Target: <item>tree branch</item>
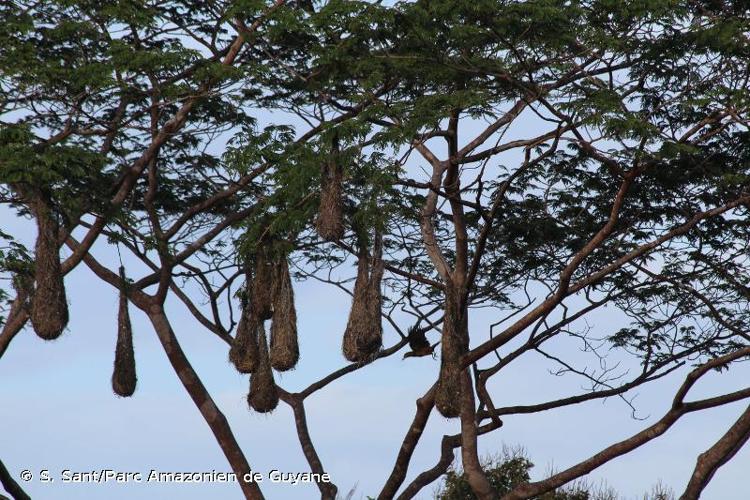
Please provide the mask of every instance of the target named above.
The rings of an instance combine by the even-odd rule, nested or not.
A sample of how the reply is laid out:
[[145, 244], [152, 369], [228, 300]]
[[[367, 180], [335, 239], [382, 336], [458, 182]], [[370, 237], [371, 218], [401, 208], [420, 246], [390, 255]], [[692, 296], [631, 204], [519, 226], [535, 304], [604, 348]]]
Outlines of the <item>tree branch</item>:
[[31, 500], [27, 493], [23, 490], [10, 473], [2, 461], [0, 459], [0, 482], [5, 490], [7, 492], [12, 496], [14, 500]]
[[712, 446], [698, 457], [696, 465], [690, 480], [679, 500], [696, 500], [700, 497], [701, 493], [709, 483], [717, 470], [732, 458], [744, 445], [750, 438], [750, 405], [722, 437]]
[[391, 473], [377, 498], [380, 500], [392, 499], [405, 479], [409, 464], [414, 451], [421, 437], [430, 415], [434, 406], [434, 400], [437, 384], [434, 384], [426, 394], [416, 402], [417, 409], [413, 420], [403, 441], [393, 468]]

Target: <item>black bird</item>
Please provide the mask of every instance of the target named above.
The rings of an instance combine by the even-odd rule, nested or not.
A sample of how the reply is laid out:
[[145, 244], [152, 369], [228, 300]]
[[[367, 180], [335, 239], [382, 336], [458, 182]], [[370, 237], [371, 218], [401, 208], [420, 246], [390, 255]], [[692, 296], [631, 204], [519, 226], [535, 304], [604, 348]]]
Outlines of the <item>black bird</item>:
[[407, 330], [407, 337], [411, 351], [405, 353], [403, 359], [410, 357], [421, 357], [429, 355], [434, 356], [434, 349], [440, 343], [437, 342], [431, 346], [425, 335], [429, 328], [419, 328], [416, 324]]

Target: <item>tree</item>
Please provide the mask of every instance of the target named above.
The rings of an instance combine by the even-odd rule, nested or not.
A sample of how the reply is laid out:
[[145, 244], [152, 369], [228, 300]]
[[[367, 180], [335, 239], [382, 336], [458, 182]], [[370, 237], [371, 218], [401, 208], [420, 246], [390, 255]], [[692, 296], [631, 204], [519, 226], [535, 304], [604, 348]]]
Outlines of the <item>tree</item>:
[[[483, 468], [491, 485], [500, 496], [509, 492], [514, 488], [531, 480], [530, 471], [534, 465], [520, 450], [503, 450], [503, 456], [488, 460], [483, 464]], [[442, 500], [472, 499], [476, 498], [467, 480], [466, 475], [454, 470], [449, 470], [446, 476], [444, 489], [436, 496]], [[545, 500], [589, 500], [593, 493], [590, 488], [577, 486], [566, 491], [555, 491], [549, 492], [542, 497]]]
[[[542, 480], [517, 484], [501, 496], [506, 500], [544, 496], [660, 436], [684, 415], [749, 398], [750, 388], [689, 401], [690, 388], [711, 370], [727, 370], [748, 356], [748, 284], [743, 278], [748, 240], [748, 11], [742, 2], [656, 1], [422, 1], [392, 5], [347, 1], [301, 4], [277, 2], [15, 2], [3, 7], [0, 195], [19, 215], [33, 217], [39, 232], [34, 253], [6, 233], [2, 264], [8, 285], [0, 355], [29, 321], [41, 337], [61, 335], [68, 315], [62, 276], [82, 264], [123, 296], [121, 360], [131, 369], [126, 324], [128, 303], [147, 314], [170, 362], [239, 478], [251, 467], [227, 423], [182, 350], [164, 307], [166, 297], [177, 297], [206, 329], [226, 344], [238, 370], [252, 373], [249, 403], [256, 411], [272, 411], [279, 399], [293, 409], [300, 443], [313, 473], [325, 472], [306, 425], [305, 399], [345, 375], [406, 349], [421, 356], [440, 351], [440, 376], [424, 394], [378, 498], [411, 498], [447, 472], [459, 447], [466, 480], [478, 499], [499, 497], [477, 456], [477, 439], [502, 427], [502, 416], [535, 413], [614, 396], [625, 398], [637, 387], [668, 377], [685, 376], [668, 413], [644, 430]], [[349, 363], [294, 394], [277, 385], [271, 368], [286, 369], [296, 363], [295, 317], [291, 280], [317, 279], [348, 290], [351, 277], [342, 264], [358, 262], [351, 312], [342, 345]], [[537, 353], [590, 383], [589, 391], [531, 405], [496, 406], [489, 383], [510, 365]], [[701, 456], [681, 498], [697, 498], [712, 476], [749, 439], [749, 407], [720, 440]], [[411, 458], [433, 409], [460, 422], [460, 433], [444, 436], [438, 463], [404, 486]], [[607, 306], [621, 311], [633, 324], [596, 338], [579, 326], [589, 315]], [[103, 240], [150, 270], [141, 276], [126, 276], [100, 259], [93, 244]], [[556, 353], [555, 340], [582, 341], [602, 369], [577, 366]], [[606, 364], [605, 347], [640, 359], [641, 370], [634, 377]], [[490, 331], [469, 331], [469, 318], [476, 308], [491, 308], [499, 320]], [[246, 498], [262, 498], [258, 484], [240, 481]], [[321, 497], [334, 498], [337, 486], [319, 480]], [[183, 279], [198, 284], [203, 296], [189, 296]], [[60, 245], [70, 253], [60, 262]], [[272, 319], [268, 340], [263, 324]]]

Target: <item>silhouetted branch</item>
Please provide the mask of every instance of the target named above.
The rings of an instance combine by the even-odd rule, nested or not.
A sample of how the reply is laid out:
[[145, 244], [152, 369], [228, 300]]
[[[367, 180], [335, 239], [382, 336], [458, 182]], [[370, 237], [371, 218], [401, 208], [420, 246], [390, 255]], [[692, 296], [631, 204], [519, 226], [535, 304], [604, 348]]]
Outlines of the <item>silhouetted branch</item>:
[[7, 469], [1, 459], [0, 462], [0, 482], [5, 490], [7, 492], [12, 496], [14, 500], [31, 500], [27, 493], [21, 488]]
[[750, 437], [750, 405], [723, 436], [712, 446], [698, 457], [696, 465], [690, 480], [680, 500], [697, 500], [704, 488], [708, 485], [716, 471], [728, 461], [743, 447]]
[[[325, 473], [322, 463], [318, 455], [309, 433], [303, 399], [297, 395], [289, 393], [279, 388], [280, 399], [290, 405], [293, 411], [297, 433], [303, 452], [311, 468], [312, 472], [321, 475]], [[321, 493], [321, 500], [335, 500], [338, 488], [333, 482], [315, 481]]]
[[429, 391], [416, 402], [417, 409], [413, 420], [404, 438], [392, 471], [378, 496], [378, 500], [392, 499], [405, 479], [409, 464], [412, 456], [427, 423], [430, 415], [434, 406], [434, 400], [437, 384], [433, 384]]

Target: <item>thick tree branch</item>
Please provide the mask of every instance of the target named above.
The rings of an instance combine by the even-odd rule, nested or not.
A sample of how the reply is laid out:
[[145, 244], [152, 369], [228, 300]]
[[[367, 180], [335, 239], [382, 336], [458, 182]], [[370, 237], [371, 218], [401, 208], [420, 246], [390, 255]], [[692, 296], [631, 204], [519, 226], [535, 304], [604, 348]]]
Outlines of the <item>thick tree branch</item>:
[[[710, 210], [697, 213], [686, 222], [676, 227], [648, 243], [643, 244], [595, 272], [592, 273], [567, 287], [567, 296], [575, 293], [591, 285], [595, 284], [635, 259], [646, 255], [666, 242], [683, 235], [687, 233], [703, 221], [712, 217], [721, 215], [750, 201], [750, 196], [744, 196]], [[556, 294], [551, 296], [519, 320], [497, 336], [481, 344], [462, 357], [462, 365], [467, 366], [505, 344], [537, 320], [550, 312], [561, 302], [562, 298]]]
[[24, 305], [26, 301], [26, 296], [18, 295], [14, 300], [11, 305], [8, 316], [0, 334], [0, 359], [4, 355], [8, 347], [17, 334], [22, 330], [29, 318], [29, 314]]
[[464, 369], [461, 378], [461, 446], [463, 469], [472, 490], [479, 500], [493, 500], [498, 498], [497, 493], [490, 484], [479, 460], [477, 439], [478, 433], [475, 411], [474, 393], [470, 375], [468, 369]]
[[714, 407], [750, 397], [750, 388], [733, 393], [688, 403], [684, 403], [684, 398], [697, 380], [710, 370], [741, 358], [750, 355], [750, 347], [748, 347], [706, 362], [690, 372], [676, 394], [672, 406], [660, 420], [638, 433], [624, 440], [610, 446], [589, 458], [575, 465], [544, 480], [520, 485], [504, 496], [501, 500], [519, 500], [531, 498], [553, 490], [582, 476], [589, 473], [602, 465], [643, 445], [665, 433], [668, 429], [684, 415], [691, 412]]
[[738, 419], [722, 437], [712, 446], [698, 457], [696, 465], [690, 480], [685, 490], [679, 500], [697, 500], [718, 469], [730, 460], [747, 442], [750, 438], [750, 406], [748, 406]]
[[218, 408], [182, 350], [169, 322], [163, 310], [160, 305], [153, 305], [143, 311], [148, 315], [171, 365], [191, 398], [210, 428], [216, 440], [237, 477], [245, 497], [249, 500], [259, 500], [264, 498], [256, 481], [244, 481], [245, 476], [252, 471], [229, 426], [225, 416]]
[[402, 443], [392, 471], [378, 496], [378, 500], [385, 500], [393, 498], [405, 479], [410, 461], [434, 407], [434, 398], [437, 385], [435, 383], [424, 396], [418, 399], [416, 403], [417, 409], [413, 420]]
[[[303, 452], [313, 473], [323, 475], [325, 471], [312, 441], [307, 424], [306, 414], [303, 399], [296, 394], [289, 393], [279, 388], [281, 399], [290, 405], [293, 411], [297, 433]], [[321, 493], [321, 500], [335, 500], [337, 492], [337, 486], [331, 482], [319, 481], [315, 481]]]
[[[444, 435], [441, 441], [441, 454], [438, 462], [431, 468], [419, 474], [404, 490], [398, 497], [398, 500], [407, 500], [414, 497], [425, 487], [433, 482], [446, 473], [455, 458], [453, 450], [461, 445], [461, 434], [455, 435]], [[493, 431], [502, 426], [502, 421], [498, 420], [479, 427], [477, 431], [478, 435], [486, 434]]]
[[5, 491], [11, 495], [14, 500], [31, 500], [27, 493], [23, 490], [10, 473], [2, 461], [0, 459], [0, 481]]

